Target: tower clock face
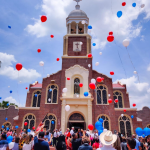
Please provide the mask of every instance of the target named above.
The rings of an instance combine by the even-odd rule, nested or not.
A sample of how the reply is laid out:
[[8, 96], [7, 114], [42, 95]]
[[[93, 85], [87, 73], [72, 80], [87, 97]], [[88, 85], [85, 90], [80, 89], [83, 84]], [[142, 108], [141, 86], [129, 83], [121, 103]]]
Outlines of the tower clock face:
[[76, 52], [80, 52], [81, 50], [82, 42], [80, 41], [75, 41], [77, 42], [73, 42], [73, 51]]

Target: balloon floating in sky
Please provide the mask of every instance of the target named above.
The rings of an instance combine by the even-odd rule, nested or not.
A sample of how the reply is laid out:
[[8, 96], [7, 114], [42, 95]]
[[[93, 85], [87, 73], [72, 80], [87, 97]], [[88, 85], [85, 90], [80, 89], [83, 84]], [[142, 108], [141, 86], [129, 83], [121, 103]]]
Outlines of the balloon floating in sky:
[[99, 64], [99, 62], [96, 62], [95, 65], [98, 66]]
[[11, 29], [11, 26], [9, 26], [7, 27]]
[[5, 120], [7, 121], [8, 119], [6, 116]]
[[31, 132], [31, 130], [29, 129], [27, 129], [27, 132]]
[[96, 46], [96, 43], [93, 43], [93, 46]]
[[7, 103], [7, 106], [9, 106], [9, 103]]
[[113, 35], [109, 35], [107, 38], [108, 42], [110, 42], [114, 41], [114, 36]]
[[103, 119], [101, 118], [98, 120], [102, 123], [103, 123]]
[[109, 31], [109, 35], [113, 35], [113, 34], [112, 30], [110, 33]]
[[134, 117], [132, 114], [131, 116], [132, 120]]
[[84, 44], [82, 43], [84, 42], [80, 42], [80, 45]]
[[114, 75], [114, 72], [112, 71], [111, 70], [110, 75]]
[[136, 3], [133, 3], [132, 6], [135, 7], [136, 7]]
[[128, 39], [125, 39], [123, 42], [123, 46], [125, 46], [127, 48], [129, 46], [130, 42]]
[[91, 66], [91, 64], [88, 64], [89, 69]]
[[95, 88], [95, 84], [94, 83], [90, 83], [89, 86], [90, 88], [94, 90]]
[[101, 77], [97, 77], [97, 82], [101, 82], [102, 80], [102, 78]]
[[3, 98], [1, 97], [0, 97], [1, 100]]
[[41, 51], [41, 49], [38, 49], [37, 52], [40, 53]]
[[79, 87], [83, 87], [83, 84], [81, 83], [80, 82]]
[[24, 122], [24, 124], [26, 127], [28, 123], [26, 122]]
[[33, 95], [36, 97], [37, 97], [37, 94]]
[[68, 105], [66, 105], [65, 108], [66, 111], [69, 111], [70, 110], [70, 106]]
[[23, 66], [22, 65], [21, 63], [17, 63], [16, 66], [16, 68], [19, 72], [21, 70]]
[[137, 106], [135, 105], [137, 104], [133, 103], [133, 107]]
[[44, 62], [42, 61], [40, 61], [39, 64], [40, 66], [44, 66]]
[[49, 89], [50, 93], [52, 90], [53, 89]]
[[121, 114], [121, 117], [125, 116], [123, 115], [125, 114]]
[[125, 6], [126, 4], [126, 2], [124, 2], [123, 1], [122, 6]]
[[88, 96], [88, 92], [84, 92], [84, 96], [87, 97]]
[[62, 92], [65, 93], [67, 92], [67, 88], [63, 88]]
[[117, 17], [120, 18], [122, 15], [122, 11], [118, 11], [117, 13]]
[[102, 52], [98, 53], [101, 55], [102, 55]]
[[10, 90], [10, 93], [12, 93], [12, 90]]
[[59, 61], [61, 59], [57, 58], [56, 61]]
[[118, 101], [118, 99], [115, 99], [115, 103], [119, 102]]
[[4, 128], [4, 125], [2, 125], [2, 128]]
[[90, 25], [89, 24], [88, 29], [92, 29], [92, 26]]
[[54, 38], [54, 35], [50, 35], [51, 38]]
[[97, 81], [93, 78], [90, 80], [92, 81], [90, 82], [95, 84], [96, 82]]
[[91, 58], [92, 56], [92, 54], [88, 54], [88, 58]]
[[28, 88], [29, 87], [26, 87], [26, 91]]
[[83, 19], [81, 23], [84, 24], [85, 24], [85, 21]]
[[108, 102], [109, 104], [112, 103], [112, 99], [109, 99]]
[[70, 80], [70, 78], [67, 78], [67, 80]]
[[42, 17], [41, 15], [41, 22], [46, 22], [47, 21], [47, 17], [43, 15]]
[[89, 130], [93, 130], [94, 128], [95, 127], [91, 124], [89, 124], [88, 127]]
[[124, 112], [126, 112], [126, 109], [124, 109]]
[[137, 71], [134, 71], [134, 74], [137, 74]]
[[51, 121], [52, 124], [54, 124], [54, 121]]
[[141, 8], [144, 8], [145, 6], [145, 4], [141, 4]]

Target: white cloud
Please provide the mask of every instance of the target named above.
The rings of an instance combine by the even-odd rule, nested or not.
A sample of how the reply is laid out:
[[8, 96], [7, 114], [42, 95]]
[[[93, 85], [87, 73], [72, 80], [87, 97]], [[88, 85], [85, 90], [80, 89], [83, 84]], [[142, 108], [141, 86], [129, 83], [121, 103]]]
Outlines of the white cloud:
[[[93, 42], [95, 42], [96, 40], [97, 45], [92, 49], [104, 48], [107, 42], [107, 37], [109, 32], [113, 30], [115, 39], [121, 42], [126, 38], [128, 38], [131, 40], [136, 37], [139, 36], [141, 31], [142, 27], [140, 23], [133, 25], [132, 21], [137, 19], [140, 14], [144, 12], [146, 13], [146, 15], [145, 19], [149, 19], [150, 17], [150, 1], [148, 0], [138, 0], [136, 1], [137, 5], [136, 8], [132, 7], [132, 2], [134, 2], [130, 0], [126, 0], [127, 5], [124, 7], [122, 7], [121, 2], [117, 0], [113, 0], [112, 3], [105, 0], [92, 0], [92, 4], [90, 0], [84, 0], [80, 2], [81, 10], [85, 11], [88, 16], [90, 21], [90, 25], [94, 26], [93, 27], [92, 32], [93, 37]], [[38, 37], [41, 37], [49, 35], [52, 33], [58, 34], [63, 32], [65, 35], [67, 31], [65, 23], [66, 23], [66, 19], [69, 14], [74, 8], [75, 3], [73, 1], [67, 0], [61, 1], [63, 0], [50, 0], [52, 1], [47, 0], [43, 0], [42, 7], [41, 5], [42, 11], [45, 15], [46, 15], [48, 19], [46, 23], [41, 23], [40, 18], [32, 25], [31, 24], [27, 26], [25, 30], [29, 33]], [[124, 11], [123, 12], [123, 14], [121, 18], [117, 18], [116, 12], [120, 10]], [[140, 8], [140, 5], [144, 3], [145, 4], [145, 8]]]
[[10, 96], [10, 97], [5, 98], [5, 101], [9, 101], [9, 103], [14, 103], [20, 107], [24, 107], [25, 105], [26, 104], [22, 104], [14, 99], [14, 98]]
[[150, 63], [147, 69], [147, 71], [150, 71]]
[[149, 83], [146, 82], [138, 83], [138, 79], [134, 76], [131, 77], [126, 79], [121, 79], [114, 82], [116, 82], [120, 81], [122, 84], [126, 84], [127, 88], [127, 92], [129, 93], [129, 98], [131, 106], [132, 106], [133, 103], [136, 103], [137, 104], [137, 108], [141, 109], [143, 106], [147, 106], [150, 107], [150, 102], [149, 104], [150, 98], [150, 90]]
[[24, 68], [23, 67], [21, 71], [19, 71], [19, 77], [18, 75], [18, 71], [14, 68], [12, 67], [13, 63], [16, 63], [16, 61], [13, 55], [11, 55], [4, 53], [0, 52], [0, 59], [2, 63], [1, 62], [0, 75], [4, 75], [9, 77], [10, 79], [14, 79], [15, 81], [15, 79], [20, 81], [21, 80], [23, 82], [31, 82], [37, 78], [42, 76], [41, 75], [33, 69], [28, 69], [28, 70]]

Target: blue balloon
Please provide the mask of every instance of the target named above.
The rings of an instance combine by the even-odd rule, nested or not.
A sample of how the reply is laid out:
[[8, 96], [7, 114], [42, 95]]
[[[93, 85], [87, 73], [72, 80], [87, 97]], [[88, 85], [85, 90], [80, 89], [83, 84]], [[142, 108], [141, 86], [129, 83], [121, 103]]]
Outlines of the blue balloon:
[[92, 26], [90, 25], [89, 24], [88, 29], [92, 29]]
[[133, 3], [132, 6], [135, 7], [136, 7], [136, 3]]
[[18, 126], [15, 126], [16, 129], [18, 129]]
[[9, 103], [7, 103], [7, 106], [9, 106]]
[[4, 128], [4, 125], [2, 125], [2, 128]]
[[1, 100], [3, 98], [1, 97], [0, 97]]
[[52, 124], [54, 124], [54, 121], [51, 121]]
[[146, 128], [148, 127], [144, 128], [143, 132], [145, 136], [146, 136], [150, 135], [150, 128]]
[[7, 126], [6, 130], [8, 131], [9, 129]]
[[118, 11], [117, 13], [117, 17], [120, 18], [122, 15], [122, 11]]
[[143, 133], [142, 137], [145, 138], [145, 135]]
[[37, 94], [33, 95], [36, 97], [37, 97]]
[[53, 89], [49, 89], [50, 93], [52, 90]]
[[131, 116], [132, 120], [134, 117], [132, 114]]
[[102, 123], [98, 121], [95, 123], [95, 127], [98, 131], [102, 129]]
[[9, 26], [7, 27], [11, 29], [11, 26]]
[[10, 93], [12, 93], [12, 90], [10, 90]]
[[101, 118], [98, 120], [102, 123], [103, 123], [103, 119]]
[[139, 128], [135, 128], [137, 129], [135, 130], [137, 135], [140, 136], [144, 135], [143, 134], [143, 132], [142, 128], [138, 127]]
[[84, 96], [87, 97], [88, 96], [88, 92], [84, 92]]
[[12, 142], [13, 138], [12, 136], [8, 136], [7, 138], [7, 142], [10, 143]]
[[5, 120], [7, 121], [8, 119], [6, 116]]
[[28, 128], [27, 132], [31, 132], [30, 128], [29, 130]]
[[93, 46], [96, 46], [96, 43], [93, 43]]
[[100, 135], [103, 131], [101, 130], [99, 131], [98, 132], [99, 137]]

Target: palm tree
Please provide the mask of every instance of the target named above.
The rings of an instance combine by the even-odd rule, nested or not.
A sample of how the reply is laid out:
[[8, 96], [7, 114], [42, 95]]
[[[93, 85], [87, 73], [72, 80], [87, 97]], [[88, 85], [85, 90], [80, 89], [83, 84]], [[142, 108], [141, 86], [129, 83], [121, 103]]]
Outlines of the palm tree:
[[1, 106], [4, 110], [4, 108], [7, 108], [11, 105], [13, 105], [17, 107], [19, 106], [15, 105], [15, 103], [10, 103], [8, 107], [7, 104], [10, 102], [6, 101], [2, 101], [2, 103], [0, 103], [0, 108]]

